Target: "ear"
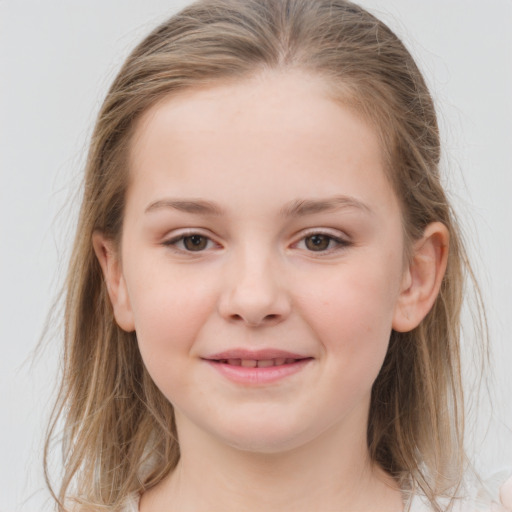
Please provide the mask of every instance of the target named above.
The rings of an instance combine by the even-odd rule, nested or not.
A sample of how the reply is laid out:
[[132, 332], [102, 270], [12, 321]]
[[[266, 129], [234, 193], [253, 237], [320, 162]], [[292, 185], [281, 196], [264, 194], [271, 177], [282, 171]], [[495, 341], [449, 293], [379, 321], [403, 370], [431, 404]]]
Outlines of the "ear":
[[446, 270], [449, 246], [449, 232], [445, 225], [439, 222], [435, 222], [427, 225], [421, 239], [414, 243], [411, 260], [404, 272], [400, 294], [395, 307], [392, 326], [395, 331], [404, 332], [410, 331], [419, 325], [431, 309], [437, 297]]
[[94, 232], [92, 239], [94, 250], [99, 262], [100, 263], [117, 324], [125, 331], [130, 332], [135, 330], [134, 324], [133, 313], [130, 303], [124, 276], [122, 270], [119, 252], [111, 239], [106, 238], [101, 232]]

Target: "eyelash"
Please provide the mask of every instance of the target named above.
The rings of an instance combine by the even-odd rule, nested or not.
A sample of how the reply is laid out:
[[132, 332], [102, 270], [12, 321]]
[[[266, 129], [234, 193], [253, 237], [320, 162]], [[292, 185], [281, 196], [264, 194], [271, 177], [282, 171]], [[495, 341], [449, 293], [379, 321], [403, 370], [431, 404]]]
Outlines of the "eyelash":
[[[315, 231], [311, 231], [303, 235], [299, 241], [294, 244], [295, 245], [315, 236], [327, 237], [329, 246], [334, 242], [336, 246], [323, 250], [317, 251], [305, 249], [306, 251], [320, 256], [330, 254], [337, 251], [345, 249], [353, 244], [345, 239], [334, 235], [325, 231], [317, 230]], [[194, 236], [206, 239], [206, 243], [210, 242], [214, 244], [216, 243], [209, 237], [199, 232], [191, 231], [179, 235], [163, 242], [163, 245], [181, 253], [188, 253], [190, 254], [204, 252], [206, 248], [196, 251], [190, 250], [183, 247], [178, 249], [178, 243], [184, 243], [185, 239], [194, 237]]]
[[328, 255], [332, 254], [334, 252], [340, 251], [347, 248], [353, 244], [350, 241], [342, 237], [336, 236], [331, 233], [325, 231], [319, 230], [314, 231], [306, 232], [299, 241], [294, 244], [295, 245], [302, 242], [306, 243], [306, 240], [316, 236], [326, 237], [328, 239], [328, 243], [329, 247], [333, 242], [335, 246], [325, 250], [317, 251], [305, 249], [308, 252], [316, 254], [319, 256]]
[[201, 233], [192, 231], [190, 232], [186, 232], [179, 235], [163, 242], [163, 245], [169, 247], [175, 251], [185, 253], [189, 253], [193, 254], [195, 252], [199, 253], [204, 251], [192, 251], [185, 248], [178, 248], [177, 246], [179, 242], [184, 242], [185, 239], [194, 237], [195, 236], [200, 237], [207, 240], [207, 244], [209, 242], [215, 243], [211, 238]]

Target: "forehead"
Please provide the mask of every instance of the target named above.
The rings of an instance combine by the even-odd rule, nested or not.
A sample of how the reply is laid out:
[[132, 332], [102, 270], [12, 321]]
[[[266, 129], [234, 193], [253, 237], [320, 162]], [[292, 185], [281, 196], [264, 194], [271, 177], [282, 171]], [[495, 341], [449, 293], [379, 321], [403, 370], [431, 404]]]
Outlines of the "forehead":
[[383, 170], [382, 152], [376, 131], [349, 107], [333, 100], [327, 85], [322, 79], [303, 73], [289, 72], [260, 74], [242, 81], [189, 90], [164, 98], [145, 113], [137, 124], [130, 148], [131, 187], [155, 188], [168, 186], [170, 190], [160, 191], [174, 195], [178, 192], [185, 194], [233, 195], [250, 202], [252, 192], [265, 190], [266, 202], [285, 191], [292, 199], [294, 194], [303, 197], [305, 193], [321, 195], [345, 192], [336, 188], [350, 188], [354, 194], [371, 193], [375, 195], [391, 194]]
[[[368, 138], [375, 139], [375, 133], [346, 102], [334, 101], [334, 94], [343, 95], [341, 87], [333, 94], [333, 89], [322, 77], [299, 71], [267, 71], [239, 80], [188, 89], [164, 97], [143, 114], [137, 124], [131, 146], [131, 162], [140, 158], [141, 149], [150, 142], [156, 142], [176, 127], [173, 138], [184, 142], [191, 137], [204, 135], [212, 139], [217, 132], [221, 136], [228, 133], [235, 138], [253, 135], [262, 136], [266, 134], [273, 137], [278, 134], [278, 141], [284, 144], [297, 137], [316, 135], [318, 140], [328, 134], [332, 136], [324, 140], [326, 145], [340, 126], [349, 124], [362, 144], [366, 144]], [[341, 107], [348, 112], [344, 117], [333, 115]]]
[[[203, 108], [207, 107], [208, 111], [222, 112], [222, 117], [218, 121], [233, 121], [228, 116], [239, 113], [242, 107], [246, 111], [253, 101], [264, 104], [270, 109], [283, 111], [289, 98], [301, 98], [301, 106], [292, 100], [293, 104], [293, 111], [298, 115], [307, 111], [312, 112], [307, 98], [313, 96], [318, 100], [323, 99], [328, 102], [331, 89], [328, 84], [321, 76], [298, 70], [283, 71], [275, 70], [267, 70], [237, 79], [225, 80], [215, 80], [208, 84], [191, 87], [164, 97], [144, 114], [139, 125], [148, 122], [163, 105], [171, 105], [176, 116], [186, 113], [187, 117], [180, 120], [185, 123], [189, 119], [195, 123], [196, 119], [190, 116], [194, 104]], [[268, 113], [262, 112], [259, 108], [250, 111], [253, 123], [268, 119]], [[317, 104], [315, 110], [320, 106]], [[260, 112], [261, 116], [256, 115]]]

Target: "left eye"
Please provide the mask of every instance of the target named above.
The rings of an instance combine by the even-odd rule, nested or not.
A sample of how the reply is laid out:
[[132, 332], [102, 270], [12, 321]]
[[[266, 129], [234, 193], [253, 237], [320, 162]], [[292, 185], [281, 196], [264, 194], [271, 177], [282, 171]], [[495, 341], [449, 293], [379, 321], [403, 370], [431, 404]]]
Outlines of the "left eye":
[[350, 245], [347, 241], [337, 237], [323, 233], [315, 233], [302, 238], [298, 244], [298, 248], [304, 248], [309, 251], [316, 252], [326, 252], [333, 249]]
[[180, 236], [167, 241], [164, 244], [168, 246], [172, 246], [177, 249], [188, 252], [199, 252], [211, 247], [211, 244], [214, 244], [212, 240], [205, 236], [200, 234], [192, 234], [190, 235]]

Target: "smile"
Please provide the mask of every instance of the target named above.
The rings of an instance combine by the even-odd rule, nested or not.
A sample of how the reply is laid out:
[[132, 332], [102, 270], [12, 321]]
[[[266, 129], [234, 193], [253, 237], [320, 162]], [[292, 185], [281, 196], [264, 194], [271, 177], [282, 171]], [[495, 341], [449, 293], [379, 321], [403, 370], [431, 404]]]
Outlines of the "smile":
[[239, 366], [247, 368], [265, 368], [292, 364], [302, 359], [288, 358], [276, 358], [274, 359], [266, 359], [262, 360], [254, 359], [224, 359], [216, 361], [222, 364], [227, 364], [233, 366]]
[[252, 385], [265, 385], [275, 383], [303, 370], [314, 358], [277, 350], [271, 350], [249, 351], [236, 349], [209, 356], [203, 359], [225, 378], [237, 384]]

